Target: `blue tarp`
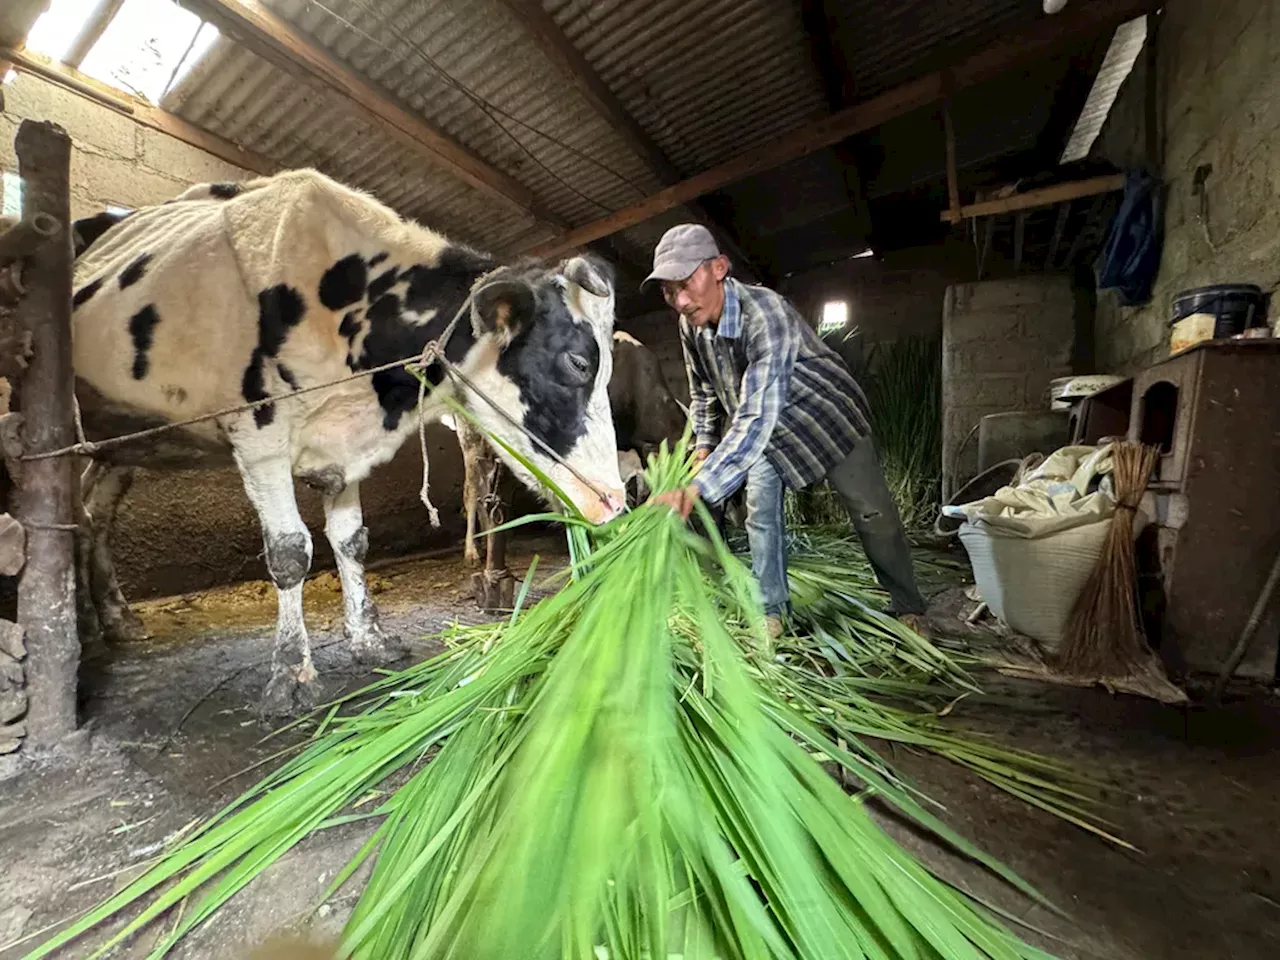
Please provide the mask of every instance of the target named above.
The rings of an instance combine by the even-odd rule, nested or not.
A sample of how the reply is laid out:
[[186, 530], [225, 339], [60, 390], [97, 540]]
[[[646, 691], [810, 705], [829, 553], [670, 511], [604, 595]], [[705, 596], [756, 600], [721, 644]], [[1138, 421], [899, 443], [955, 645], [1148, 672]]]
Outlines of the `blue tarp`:
[[1099, 289], [1117, 289], [1121, 304], [1135, 306], [1149, 302], [1161, 258], [1163, 238], [1163, 194], [1160, 182], [1143, 171], [1130, 171], [1126, 177], [1122, 204], [1113, 221], [1109, 235], [1097, 262]]

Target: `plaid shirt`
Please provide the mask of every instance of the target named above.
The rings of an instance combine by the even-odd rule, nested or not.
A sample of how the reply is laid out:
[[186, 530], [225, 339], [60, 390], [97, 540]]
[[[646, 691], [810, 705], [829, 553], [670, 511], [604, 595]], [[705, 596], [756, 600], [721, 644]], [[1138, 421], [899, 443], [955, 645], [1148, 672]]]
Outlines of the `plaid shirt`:
[[868, 401], [839, 356], [825, 344], [784, 298], [768, 288], [747, 285], [729, 277], [724, 283], [725, 303], [718, 325], [695, 329], [681, 317], [680, 331], [690, 389], [693, 426], [698, 448], [714, 448], [694, 481], [702, 498], [713, 504], [723, 502], [744, 484], [749, 469], [763, 456], [777, 469], [786, 486], [798, 490], [818, 480], [849, 455], [857, 441], [871, 434]]

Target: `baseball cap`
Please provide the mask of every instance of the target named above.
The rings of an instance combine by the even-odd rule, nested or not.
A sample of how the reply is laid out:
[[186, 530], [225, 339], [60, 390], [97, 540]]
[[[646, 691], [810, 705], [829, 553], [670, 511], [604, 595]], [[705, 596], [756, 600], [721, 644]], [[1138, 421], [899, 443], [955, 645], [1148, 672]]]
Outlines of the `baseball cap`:
[[686, 279], [704, 262], [720, 255], [720, 251], [712, 234], [704, 225], [694, 223], [675, 226], [666, 231], [654, 251], [653, 271], [642, 283], [642, 287], [653, 281], [673, 280], [678, 281]]

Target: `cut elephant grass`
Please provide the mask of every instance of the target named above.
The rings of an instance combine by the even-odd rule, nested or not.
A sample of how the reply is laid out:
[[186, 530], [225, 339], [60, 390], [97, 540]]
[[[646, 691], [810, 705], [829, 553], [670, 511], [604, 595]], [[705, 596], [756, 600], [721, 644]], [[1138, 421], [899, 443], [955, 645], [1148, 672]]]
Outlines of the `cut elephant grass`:
[[[371, 876], [346, 926], [340, 955], [381, 960], [572, 958], [722, 960], [864, 958], [1048, 958], [1013, 935], [994, 916], [930, 873], [877, 826], [865, 804], [876, 796], [1037, 898], [1038, 893], [941, 824], [867, 749], [844, 750], [805, 714], [825, 707], [812, 692], [798, 710], [783, 692], [796, 678], [771, 657], [753, 579], [720, 541], [696, 536], [664, 508], [645, 508], [592, 532], [587, 553], [585, 525], [570, 516], [573, 578], [563, 589], [509, 622], [458, 630], [445, 653], [378, 682], [328, 710], [298, 754], [167, 852], [146, 873], [27, 956], [43, 957], [127, 910], [132, 917], [91, 953], [98, 957], [180, 903], [180, 919], [150, 954], [159, 957], [294, 846], [317, 830], [368, 818], [379, 822], [367, 843], [335, 880], [326, 900], [372, 857]], [[683, 448], [650, 464], [650, 488], [672, 489], [690, 474]], [[860, 777], [863, 793], [849, 797], [819, 763], [828, 758]], [[373, 809], [356, 805], [395, 776], [403, 783]]]

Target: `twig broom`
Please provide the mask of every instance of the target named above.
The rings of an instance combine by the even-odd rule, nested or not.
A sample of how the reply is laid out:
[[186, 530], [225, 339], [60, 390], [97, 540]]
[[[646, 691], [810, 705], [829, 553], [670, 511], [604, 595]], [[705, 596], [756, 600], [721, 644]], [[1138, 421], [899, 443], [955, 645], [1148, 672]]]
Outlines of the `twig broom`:
[[1096, 567], [1075, 603], [1057, 658], [1056, 667], [1066, 675], [1096, 679], [1125, 677], [1149, 671], [1153, 653], [1148, 645], [1139, 619], [1136, 598], [1133, 534], [1135, 515], [1158, 457], [1158, 448], [1130, 442], [1118, 442], [1113, 451], [1113, 482], [1117, 505]]

